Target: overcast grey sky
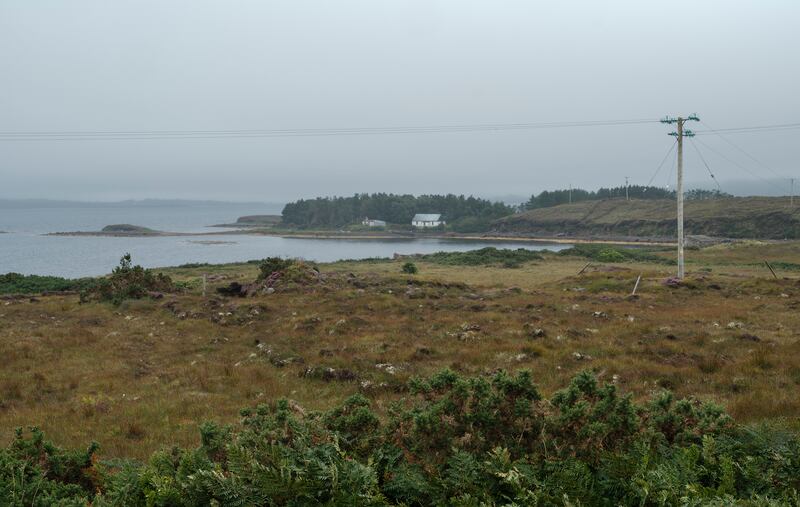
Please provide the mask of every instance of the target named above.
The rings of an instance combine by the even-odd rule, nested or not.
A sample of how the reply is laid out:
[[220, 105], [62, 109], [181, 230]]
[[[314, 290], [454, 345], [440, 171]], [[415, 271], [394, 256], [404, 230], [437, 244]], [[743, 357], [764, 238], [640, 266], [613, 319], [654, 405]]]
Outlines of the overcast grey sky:
[[[450, 0], [89, 1], [1, 0], [0, 5], [0, 131], [291, 129], [569, 121], [650, 118], [696, 112], [713, 128], [800, 122], [800, 3], [795, 0], [614, 1]], [[627, 174], [633, 183], [647, 183], [672, 141], [667, 125], [645, 125], [529, 131], [240, 139], [85, 141], [0, 141], [0, 197], [42, 197], [64, 199], [109, 199], [168, 197], [284, 201], [302, 197], [372, 191], [423, 193], [530, 194], [550, 187], [620, 185]], [[800, 129], [783, 132], [731, 135], [730, 139], [779, 174], [799, 176]], [[775, 176], [721, 140], [709, 136], [702, 139], [763, 178]], [[706, 158], [721, 181], [754, 177], [710, 152]], [[707, 174], [691, 148], [687, 148], [687, 177], [703, 182]], [[668, 183], [668, 166], [654, 183]]]

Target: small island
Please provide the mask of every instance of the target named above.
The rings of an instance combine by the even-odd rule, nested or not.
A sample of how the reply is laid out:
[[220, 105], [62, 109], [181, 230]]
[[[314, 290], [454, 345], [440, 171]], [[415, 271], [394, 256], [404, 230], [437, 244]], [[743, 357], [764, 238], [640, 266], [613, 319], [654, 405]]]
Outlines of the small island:
[[130, 235], [148, 235], [157, 234], [160, 232], [146, 227], [133, 225], [131, 224], [112, 224], [104, 227], [100, 232], [111, 233], [116, 233]]
[[162, 236], [169, 236], [180, 235], [180, 233], [167, 232], [152, 229], [147, 227], [128, 224], [112, 224], [104, 227], [99, 231], [84, 231], [62, 232], [49, 233], [48, 235], [75, 236], [102, 236], [125, 237], [139, 237]]
[[282, 215], [248, 215], [246, 216], [241, 216], [233, 223], [213, 225], [213, 227], [250, 227], [271, 228], [277, 226], [282, 222]]
[[[157, 230], [142, 226], [130, 224], [112, 224], [104, 227], [98, 231], [75, 231], [53, 232], [45, 234], [47, 236], [78, 236], [101, 237], [167, 237], [190, 236], [214, 236], [244, 233], [254, 233], [261, 232], [253, 229], [246, 230], [204, 232], [174, 232]], [[197, 243], [206, 244], [218, 244], [233, 243], [226, 241], [204, 241]]]

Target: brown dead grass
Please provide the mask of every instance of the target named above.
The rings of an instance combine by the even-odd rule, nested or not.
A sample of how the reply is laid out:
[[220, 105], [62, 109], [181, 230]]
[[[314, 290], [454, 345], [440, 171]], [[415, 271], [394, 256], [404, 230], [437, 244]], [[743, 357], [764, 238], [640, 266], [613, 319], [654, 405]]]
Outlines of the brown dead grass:
[[[797, 417], [800, 408], [800, 283], [797, 279], [776, 279], [750, 266], [750, 259], [722, 250], [718, 265], [712, 253], [702, 252], [710, 271], [695, 272], [685, 287], [669, 288], [661, 283], [673, 270], [668, 266], [644, 264], [596, 265], [577, 277], [586, 260], [552, 255], [518, 269], [441, 266], [419, 262], [420, 274], [412, 277], [400, 273], [401, 262], [329, 264], [321, 267], [328, 276], [327, 284], [250, 298], [223, 299], [213, 294], [213, 287], [255, 278], [256, 265], [168, 270], [176, 278], [193, 283], [194, 290], [167, 300], [128, 302], [117, 308], [103, 303], [79, 304], [75, 295], [0, 301], [0, 435], [7, 442], [16, 426], [40, 425], [59, 445], [80, 446], [97, 439], [105, 455], [144, 458], [154, 450], [169, 445], [197, 446], [200, 421], [235, 422], [240, 409], [280, 397], [292, 398], [309, 409], [326, 409], [358, 390], [372, 397], [379, 412], [402, 395], [405, 380], [447, 367], [472, 375], [504, 369], [530, 368], [545, 394], [564, 386], [570, 377], [586, 367], [640, 398], [664, 388], [724, 404], [741, 421]], [[199, 280], [204, 272], [216, 276], [206, 297], [201, 295]], [[780, 256], [789, 263], [800, 260], [796, 243], [793, 250], [781, 245]], [[644, 276], [636, 299], [627, 296], [640, 272]]]

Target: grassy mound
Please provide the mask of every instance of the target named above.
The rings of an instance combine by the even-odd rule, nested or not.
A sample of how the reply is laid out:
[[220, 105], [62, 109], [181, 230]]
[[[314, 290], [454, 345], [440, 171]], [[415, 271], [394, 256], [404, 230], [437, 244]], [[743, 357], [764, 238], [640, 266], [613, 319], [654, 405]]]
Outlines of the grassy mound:
[[289, 290], [312, 287], [324, 282], [324, 278], [315, 264], [297, 259], [286, 259], [278, 257], [270, 257], [259, 261], [259, 274], [254, 282], [245, 284], [234, 282], [227, 286], [216, 288], [219, 294], [242, 297], [275, 292], [277, 290]]

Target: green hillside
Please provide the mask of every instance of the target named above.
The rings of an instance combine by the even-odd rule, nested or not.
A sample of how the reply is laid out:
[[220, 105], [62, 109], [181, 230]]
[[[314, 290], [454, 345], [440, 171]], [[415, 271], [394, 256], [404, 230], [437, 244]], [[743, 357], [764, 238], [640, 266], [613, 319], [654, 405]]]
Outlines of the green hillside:
[[[533, 210], [503, 218], [493, 223], [495, 232], [549, 236], [560, 235], [603, 237], [629, 237], [634, 236], [667, 238], [676, 236], [676, 203], [672, 200], [637, 200], [612, 199], [599, 201], [588, 201]], [[771, 239], [800, 238], [800, 202], [792, 209], [788, 197], [743, 197], [707, 200], [690, 200], [685, 202], [685, 226], [687, 234], [735, 238], [750, 238]]]

